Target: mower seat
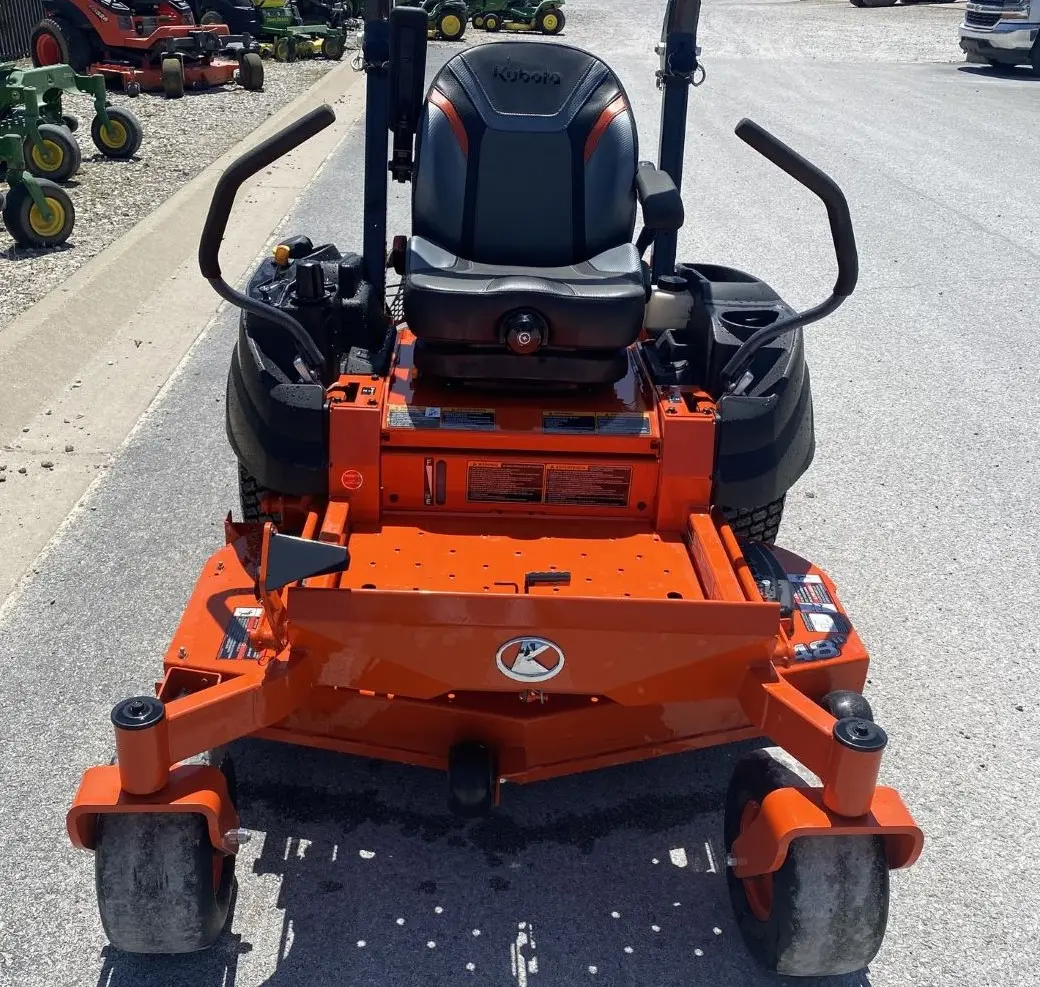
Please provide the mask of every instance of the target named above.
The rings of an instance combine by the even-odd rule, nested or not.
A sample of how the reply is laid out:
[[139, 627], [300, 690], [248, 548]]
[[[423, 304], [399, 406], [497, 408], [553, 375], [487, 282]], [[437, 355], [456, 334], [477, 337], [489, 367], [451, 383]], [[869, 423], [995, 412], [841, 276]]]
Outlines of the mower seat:
[[[428, 92], [417, 135], [412, 204], [412, 235], [406, 244], [403, 298], [405, 320], [417, 339], [416, 365], [422, 369], [425, 350], [441, 375], [464, 376], [480, 376], [478, 353], [488, 350], [488, 377], [526, 379], [534, 362], [539, 363], [538, 380], [550, 379], [546, 366], [555, 357], [570, 376], [584, 354], [603, 371], [579, 371], [580, 383], [595, 383], [597, 372], [612, 378], [627, 365], [612, 356], [639, 338], [648, 291], [647, 273], [633, 239], [636, 215], [637, 131], [627, 98], [618, 77], [597, 57], [572, 47], [516, 41], [477, 46], [453, 57], [436, 76]], [[509, 325], [525, 327], [519, 348]]]

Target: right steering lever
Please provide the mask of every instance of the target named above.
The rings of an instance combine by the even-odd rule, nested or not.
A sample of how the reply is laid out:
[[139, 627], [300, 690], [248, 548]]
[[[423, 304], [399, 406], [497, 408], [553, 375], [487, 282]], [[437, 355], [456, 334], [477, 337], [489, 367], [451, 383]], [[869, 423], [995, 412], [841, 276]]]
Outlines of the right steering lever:
[[819, 320], [834, 312], [854, 290], [858, 279], [858, 255], [852, 223], [846, 199], [838, 185], [821, 170], [753, 121], [746, 118], [740, 121], [735, 129], [736, 135], [819, 197], [826, 205], [838, 267], [838, 273], [831, 295], [820, 305], [757, 330], [741, 345], [721, 371], [718, 388], [719, 394], [738, 393], [743, 390], [745, 372], [757, 351], [781, 335]]

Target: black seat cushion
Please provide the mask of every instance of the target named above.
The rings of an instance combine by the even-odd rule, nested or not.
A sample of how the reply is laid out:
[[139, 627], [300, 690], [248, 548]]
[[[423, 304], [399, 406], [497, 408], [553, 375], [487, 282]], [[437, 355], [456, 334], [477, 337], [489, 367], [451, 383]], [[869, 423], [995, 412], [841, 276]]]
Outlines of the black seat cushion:
[[492, 345], [500, 342], [499, 326], [505, 314], [520, 308], [537, 310], [548, 323], [548, 347], [563, 349], [614, 349], [629, 346], [639, 337], [646, 301], [644, 266], [635, 246], [627, 242], [577, 264], [542, 268], [495, 265], [466, 260], [422, 237], [412, 236], [407, 243], [403, 300], [405, 319], [414, 335], [428, 343], [464, 343]]
[[585, 51], [559, 44], [547, 47], [522, 40], [479, 45], [450, 58], [430, 86], [418, 128], [412, 200], [412, 232], [462, 257], [488, 264], [556, 267], [580, 262], [633, 238], [636, 210], [635, 179], [639, 144], [633, 115], [619, 79], [605, 63]]

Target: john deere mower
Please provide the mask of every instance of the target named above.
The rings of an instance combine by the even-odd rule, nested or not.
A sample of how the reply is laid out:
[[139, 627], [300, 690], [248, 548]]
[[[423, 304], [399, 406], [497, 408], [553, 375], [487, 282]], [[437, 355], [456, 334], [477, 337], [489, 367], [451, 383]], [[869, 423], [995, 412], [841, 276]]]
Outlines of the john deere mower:
[[142, 140], [142, 128], [135, 115], [127, 110], [108, 104], [104, 79], [99, 76], [77, 75], [68, 65], [57, 65], [24, 70], [10, 63], [0, 65], [0, 131], [17, 134], [22, 137], [27, 170], [38, 176], [62, 183], [75, 175], [81, 165], [81, 150], [73, 134], [78, 128], [78, 119], [63, 112], [62, 94], [87, 94], [93, 97], [95, 111], [90, 133], [94, 144], [107, 158], [130, 159], [138, 150]]
[[562, 8], [564, 0], [545, 0], [539, 3], [525, 3], [512, 0], [471, 0], [469, 7], [473, 27], [491, 32], [503, 30], [516, 32], [533, 31], [548, 35], [560, 34], [565, 26], [566, 18]]
[[[235, 862], [250, 821], [238, 813], [228, 744], [252, 736], [443, 771], [448, 808], [466, 818], [497, 811], [505, 787], [736, 741], [767, 740], [736, 763], [719, 841], [736, 922], [753, 957], [776, 974], [819, 976], [861, 970], [881, 948], [889, 906], [889, 873], [916, 860], [924, 837], [895, 789], [877, 784], [887, 737], [863, 694], [869, 656], [828, 574], [775, 542], [785, 495], [813, 459], [813, 412], [801, 330], [837, 309], [857, 284], [857, 250], [846, 199], [831, 178], [754, 122], [741, 120], [736, 135], [820, 198], [828, 212], [839, 272], [831, 295], [800, 313], [757, 277], [716, 263], [676, 262], [688, 91], [697, 71], [698, 0], [668, 0], [658, 76], [664, 94], [657, 163], [640, 158], [635, 115], [616, 74], [595, 55], [569, 46], [495, 42], [459, 52], [425, 88], [426, 12], [368, 0], [363, 48], [367, 90], [364, 241], [360, 254], [298, 235], [285, 239], [239, 292], [223, 280], [218, 251], [241, 185], [334, 121], [332, 109], [321, 106], [236, 161], [218, 182], [200, 242], [200, 268], [217, 294], [243, 310], [227, 386], [227, 432], [239, 464], [242, 520], [225, 519], [225, 543], [207, 560], [168, 648], [156, 692], [126, 698], [113, 708], [115, 762], [87, 769], [66, 820], [74, 845], [93, 851], [101, 923], [115, 947], [137, 953], [183, 952], [211, 946], [227, 920]], [[388, 177], [411, 184], [411, 228], [387, 242]], [[539, 196], [501, 196], [500, 189], [527, 184], [534, 169], [544, 176]], [[400, 276], [397, 295], [388, 294], [388, 269]]]
[[[189, 0], [196, 18], [204, 26], [226, 24], [230, 29], [259, 39], [261, 55], [285, 62], [320, 55], [333, 60], [341, 59], [345, 50], [345, 29], [348, 22], [342, 4], [322, 4], [313, 23], [306, 21], [296, 0]], [[337, 22], [334, 27], [328, 17]]]
[[428, 39], [456, 41], [463, 37], [470, 17], [470, 9], [465, 0], [398, 0], [398, 5], [418, 7], [426, 12], [428, 19]]
[[6, 132], [0, 122], [0, 167], [6, 178], [9, 188], [3, 199], [2, 212], [3, 224], [18, 246], [29, 248], [53, 248], [65, 243], [71, 235], [75, 222], [75, 211], [69, 194], [59, 185], [49, 179], [35, 178], [27, 169], [23, 150], [25, 139], [19, 132]]
[[263, 88], [263, 67], [258, 43], [247, 35], [231, 35], [225, 25], [197, 25], [187, 0], [43, 0], [44, 17], [32, 35], [32, 59], [36, 66], [68, 64], [78, 73], [102, 75], [107, 81], [121, 84], [128, 95], [135, 96], [146, 90], [162, 90], [170, 99], [182, 97], [186, 88], [221, 86], [237, 79], [244, 89], [257, 90]]

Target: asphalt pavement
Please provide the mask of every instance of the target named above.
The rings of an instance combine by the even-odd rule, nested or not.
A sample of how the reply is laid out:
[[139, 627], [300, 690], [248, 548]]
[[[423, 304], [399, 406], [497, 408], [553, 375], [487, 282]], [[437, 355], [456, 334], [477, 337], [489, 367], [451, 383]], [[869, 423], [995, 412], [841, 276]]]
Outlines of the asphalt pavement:
[[[823, 207], [732, 135], [741, 116], [754, 118], [832, 174], [848, 197], [860, 247], [860, 288], [838, 314], [806, 331], [816, 410], [817, 461], [790, 496], [780, 542], [829, 569], [874, 659], [868, 696], [891, 738], [882, 780], [897, 787], [926, 832], [925, 854], [913, 870], [894, 875], [888, 939], [870, 971], [826, 983], [830, 987], [1028, 987], [1039, 967], [1037, 764], [1040, 754], [1040, 621], [1036, 614], [1040, 350], [1035, 341], [1040, 241], [1039, 80], [997, 77], [964, 64], [955, 42], [962, 4], [860, 10], [838, 0], [706, 0], [702, 41], [707, 80], [691, 94], [681, 258], [731, 264], [762, 276], [799, 307], [824, 298], [835, 273]], [[207, 331], [0, 615], [0, 983], [28, 987], [282, 987], [632, 984], [666, 987], [765, 987], [736, 935], [720, 870], [720, 805], [735, 751], [720, 749], [506, 791], [494, 819], [462, 825], [443, 813], [443, 779], [429, 772], [259, 743], [242, 744], [236, 755], [245, 825], [257, 834], [239, 856], [239, 886], [231, 928], [210, 952], [173, 961], [130, 958], [107, 946], [96, 914], [91, 858], [69, 847], [63, 819], [83, 769], [111, 757], [110, 707], [120, 698], [147, 691], [202, 563], [222, 542], [222, 519], [238, 496], [223, 424], [224, 386], [235, 318], [226, 311]], [[658, 126], [652, 47], [662, 4], [588, 0], [570, 5], [566, 41], [599, 50], [617, 69], [639, 111], [643, 155], [653, 156]], [[346, 139], [299, 202], [285, 230], [359, 246], [360, 132]], [[407, 195], [396, 189], [388, 232], [406, 232]]]

